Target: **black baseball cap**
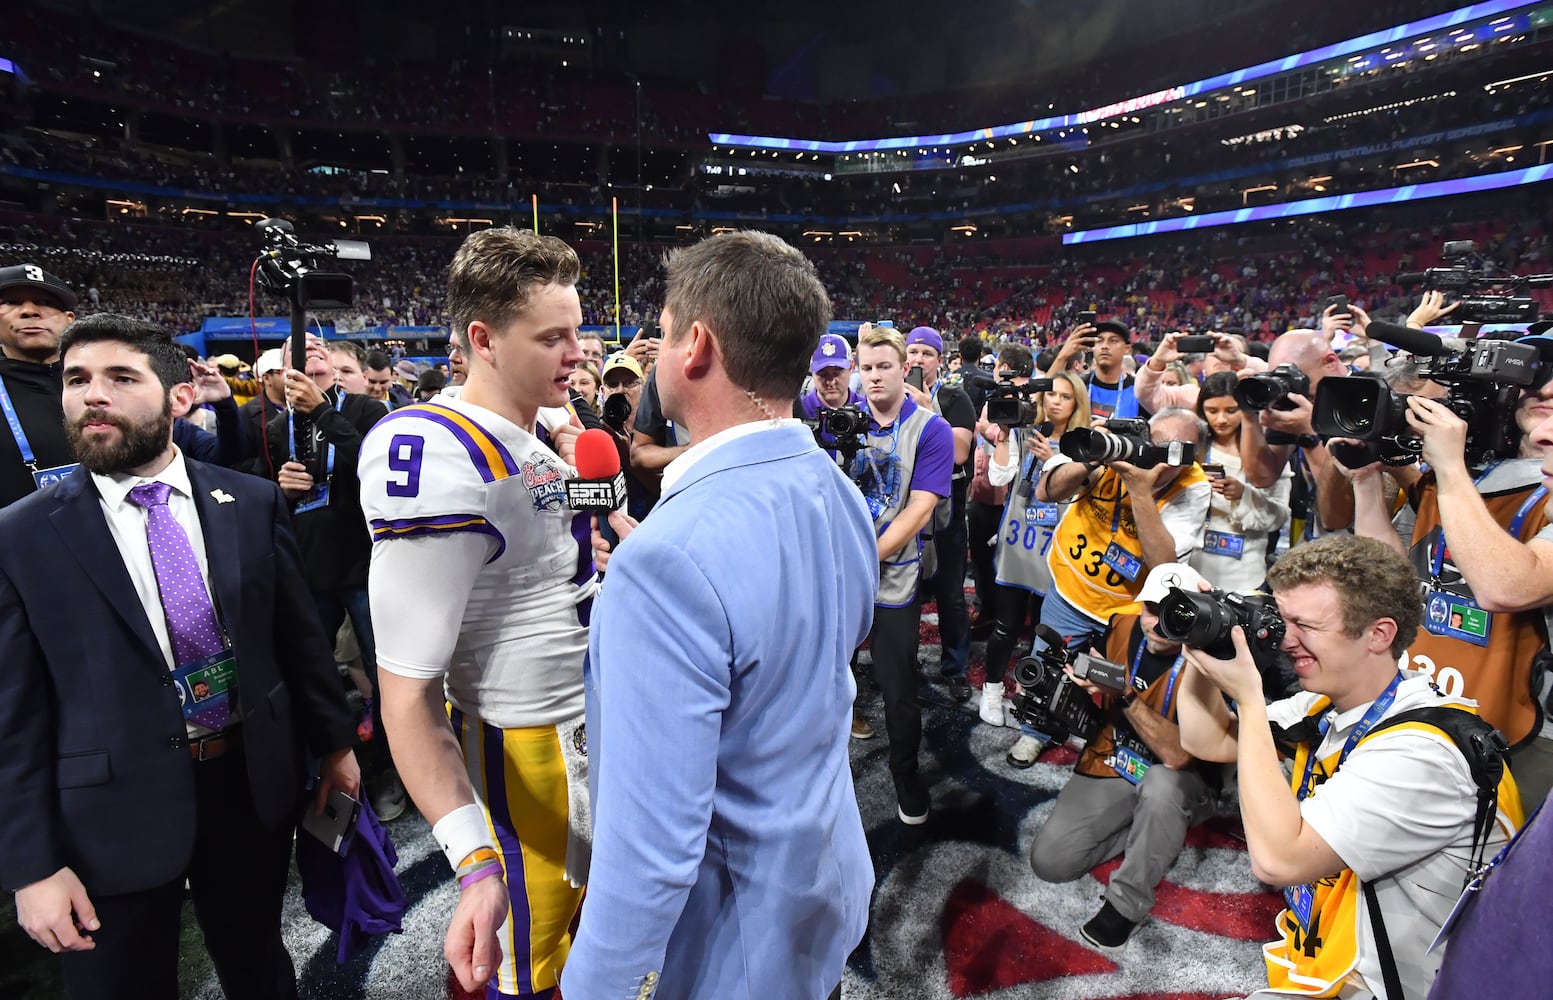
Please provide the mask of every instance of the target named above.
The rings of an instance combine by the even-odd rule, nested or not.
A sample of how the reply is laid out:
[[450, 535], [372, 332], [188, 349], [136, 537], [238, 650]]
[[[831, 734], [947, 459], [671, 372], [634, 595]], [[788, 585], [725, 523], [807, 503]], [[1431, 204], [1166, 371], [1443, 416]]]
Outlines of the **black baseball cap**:
[[1127, 342], [1131, 342], [1131, 330], [1128, 325], [1119, 321], [1107, 319], [1094, 324], [1094, 330], [1095, 334], [1106, 332], [1114, 333]]
[[57, 276], [34, 264], [22, 264], [0, 268], [0, 293], [20, 286], [44, 291], [59, 301], [61, 308], [67, 311], [74, 311], [79, 299], [70, 286]]

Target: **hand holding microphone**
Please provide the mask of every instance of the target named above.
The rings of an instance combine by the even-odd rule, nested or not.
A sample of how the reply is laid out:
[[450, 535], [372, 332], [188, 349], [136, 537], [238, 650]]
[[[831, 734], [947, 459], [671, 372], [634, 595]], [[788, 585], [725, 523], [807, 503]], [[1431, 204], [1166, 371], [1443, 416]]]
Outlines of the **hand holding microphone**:
[[[568, 506], [575, 511], [589, 511], [595, 514], [595, 561], [602, 571], [608, 553], [619, 543], [619, 537], [611, 521], [611, 514], [624, 508], [627, 498], [626, 485], [615, 440], [607, 431], [591, 427], [577, 436], [575, 465], [579, 476], [565, 482]], [[631, 529], [636, 523], [622, 513], [622, 518]]]

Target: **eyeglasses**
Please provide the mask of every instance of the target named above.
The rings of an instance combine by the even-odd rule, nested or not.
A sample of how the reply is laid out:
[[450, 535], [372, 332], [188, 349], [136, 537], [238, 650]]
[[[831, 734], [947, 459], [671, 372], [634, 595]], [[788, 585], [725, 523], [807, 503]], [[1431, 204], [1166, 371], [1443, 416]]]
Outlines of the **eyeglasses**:
[[616, 382], [605, 381], [604, 385], [605, 389], [626, 390], [638, 387], [642, 384], [642, 380], [637, 378], [633, 378], [628, 381]]

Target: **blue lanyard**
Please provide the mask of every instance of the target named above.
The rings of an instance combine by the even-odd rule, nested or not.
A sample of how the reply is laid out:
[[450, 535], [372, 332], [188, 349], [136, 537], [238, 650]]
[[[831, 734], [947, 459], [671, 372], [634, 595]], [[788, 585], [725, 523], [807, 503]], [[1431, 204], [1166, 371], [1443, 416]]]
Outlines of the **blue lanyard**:
[[5, 416], [18, 447], [23, 461], [32, 471], [36, 471], [36, 458], [25, 433], [9, 393], [5, 386], [3, 378], [0, 378], [0, 409], [3, 409]]
[[[294, 412], [289, 406], [287, 410], [290, 449], [289, 456], [294, 462], [297, 457]], [[335, 445], [331, 442], [327, 449], [326, 456], [325, 479], [331, 477], [334, 468], [335, 456]], [[338, 393], [334, 408], [338, 412], [343, 412], [343, 404], [347, 394], [342, 388]]]
[[[1184, 664], [1184, 652], [1178, 655], [1169, 672], [1163, 705], [1160, 714], [1168, 719], [1171, 709], [1176, 685]], [[1135, 690], [1134, 682], [1141, 662], [1141, 658], [1147, 646], [1147, 640], [1144, 636], [1140, 641], [1127, 676], [1127, 682], [1129, 690]]]
[[[1549, 493], [1546, 485], [1539, 485], [1522, 503], [1506, 530], [1513, 537], [1518, 539], [1525, 522], [1531, 511]], [[1431, 579], [1437, 581], [1442, 571], [1447, 546], [1445, 534], [1442, 525], [1437, 539], [1431, 561]], [[1480, 484], [1500, 462], [1496, 461], [1486, 468], [1474, 480], [1474, 485]]]
[[[1361, 719], [1345, 743], [1333, 773], [1339, 768], [1353, 749], [1381, 719], [1394, 701], [1403, 675], [1399, 672], [1392, 680], [1380, 697], [1374, 702]], [[1313, 772], [1319, 761], [1320, 742], [1310, 747], [1304, 776], [1297, 793], [1297, 799], [1302, 802], [1309, 794]], [[1323, 740], [1330, 726], [1330, 721], [1324, 718], [1320, 725], [1320, 733]]]

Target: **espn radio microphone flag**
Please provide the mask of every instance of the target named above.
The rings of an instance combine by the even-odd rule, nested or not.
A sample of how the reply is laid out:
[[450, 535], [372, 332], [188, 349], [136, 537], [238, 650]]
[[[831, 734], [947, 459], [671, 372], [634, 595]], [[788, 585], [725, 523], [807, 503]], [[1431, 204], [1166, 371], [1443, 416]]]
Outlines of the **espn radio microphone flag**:
[[608, 521], [608, 513], [624, 508], [627, 498], [626, 485], [615, 440], [610, 433], [598, 428], [590, 428], [579, 434], [575, 449], [575, 462], [579, 478], [566, 480], [565, 485], [568, 506], [575, 511], [588, 511], [597, 513], [600, 533], [613, 549], [618, 543], [618, 537]]

